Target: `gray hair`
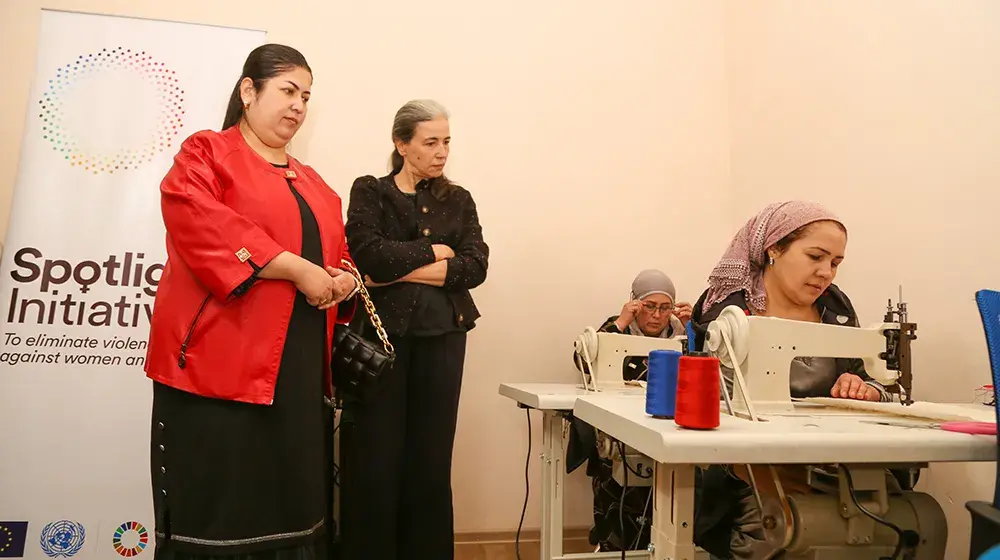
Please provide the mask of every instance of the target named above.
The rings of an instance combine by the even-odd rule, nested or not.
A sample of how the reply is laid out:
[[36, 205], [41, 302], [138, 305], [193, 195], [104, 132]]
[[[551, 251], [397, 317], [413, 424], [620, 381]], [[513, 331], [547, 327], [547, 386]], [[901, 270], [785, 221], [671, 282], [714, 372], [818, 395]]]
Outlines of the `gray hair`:
[[[408, 143], [412, 140], [419, 123], [433, 120], [440, 117], [449, 118], [449, 114], [443, 105], [434, 100], [426, 99], [410, 100], [398, 110], [393, 121], [392, 134], [392, 140]], [[397, 173], [403, 168], [403, 158], [394, 147], [390, 160], [393, 173]]]

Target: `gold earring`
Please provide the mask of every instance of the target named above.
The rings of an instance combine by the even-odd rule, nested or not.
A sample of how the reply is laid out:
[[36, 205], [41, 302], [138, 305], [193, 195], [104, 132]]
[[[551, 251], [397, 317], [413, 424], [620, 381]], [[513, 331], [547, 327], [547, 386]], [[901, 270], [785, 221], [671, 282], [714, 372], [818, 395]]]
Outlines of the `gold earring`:
[[247, 111], [249, 108], [249, 102], [245, 102], [244, 101], [243, 106], [244, 111]]

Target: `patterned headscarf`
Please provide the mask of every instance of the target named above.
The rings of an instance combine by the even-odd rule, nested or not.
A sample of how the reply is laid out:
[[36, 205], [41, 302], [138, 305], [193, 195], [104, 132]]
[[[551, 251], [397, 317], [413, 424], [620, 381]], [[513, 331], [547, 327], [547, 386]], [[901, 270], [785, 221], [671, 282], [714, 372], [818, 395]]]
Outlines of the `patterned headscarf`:
[[842, 224], [841, 220], [819, 204], [802, 201], [790, 201], [770, 204], [741, 228], [708, 278], [709, 289], [701, 312], [706, 312], [713, 306], [735, 292], [746, 291], [748, 305], [756, 314], [766, 311], [766, 293], [763, 283], [763, 271], [767, 255], [766, 251], [787, 235], [804, 226], [819, 221], [830, 220]]

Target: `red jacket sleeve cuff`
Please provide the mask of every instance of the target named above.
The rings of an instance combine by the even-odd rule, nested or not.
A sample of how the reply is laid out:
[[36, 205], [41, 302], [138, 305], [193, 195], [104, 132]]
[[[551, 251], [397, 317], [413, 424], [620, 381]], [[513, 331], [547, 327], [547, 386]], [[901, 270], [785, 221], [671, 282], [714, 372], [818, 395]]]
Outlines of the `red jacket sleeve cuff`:
[[[266, 266], [285, 249], [265, 235], [261, 235], [259, 239], [246, 239], [247, 243], [236, 250], [231, 259], [218, 259], [215, 274], [202, 274], [198, 276], [216, 299], [224, 301], [232, 296], [237, 289], [260, 269]], [[259, 237], [251, 235], [250, 238]]]

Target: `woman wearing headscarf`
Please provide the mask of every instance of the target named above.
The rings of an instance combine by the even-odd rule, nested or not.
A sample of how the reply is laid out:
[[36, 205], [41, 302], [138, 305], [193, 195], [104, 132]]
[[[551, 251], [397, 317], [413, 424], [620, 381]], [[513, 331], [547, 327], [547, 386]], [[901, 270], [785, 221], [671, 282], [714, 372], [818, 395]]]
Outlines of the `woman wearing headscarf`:
[[[747, 314], [835, 325], [859, 326], [858, 317], [848, 297], [833, 282], [845, 256], [848, 232], [840, 219], [820, 205], [810, 202], [790, 201], [768, 205], [740, 229], [708, 279], [709, 287], [695, 305], [692, 321], [695, 333], [694, 348], [702, 348], [708, 326], [727, 306], [738, 306]], [[760, 523], [760, 513], [741, 469], [713, 466], [700, 473], [697, 495], [695, 534], [696, 543], [716, 556], [726, 558], [758, 558], [769, 552]], [[795, 358], [790, 369], [790, 390], [793, 398], [828, 397], [887, 402], [891, 395], [867, 374], [860, 359]], [[808, 492], [803, 469], [782, 470], [784, 488]], [[771, 476], [763, 470], [756, 480], [765, 484]], [[727, 390], [732, 392], [731, 375], [727, 375]]]
[[[692, 319], [695, 327], [697, 349], [702, 347], [708, 326], [726, 307], [735, 305], [748, 314], [811, 322], [859, 327], [858, 317], [848, 297], [833, 282], [844, 258], [847, 241], [846, 228], [838, 218], [822, 206], [811, 202], [791, 201], [768, 205], [739, 231], [709, 277], [709, 287], [696, 304]], [[794, 398], [829, 397], [876, 401], [890, 401], [888, 392], [866, 374], [861, 359], [797, 358], [792, 364], [790, 375], [791, 393]]]
[[[628, 301], [623, 306], [620, 314], [612, 316], [604, 321], [598, 332], [671, 339], [685, 334], [685, 325], [692, 317], [692, 307], [690, 303], [680, 302], [675, 303], [676, 291], [672, 280], [664, 272], [654, 269], [647, 269], [640, 272], [633, 280]], [[625, 381], [644, 380], [647, 366], [645, 358], [629, 357], [623, 363], [623, 377]], [[589, 374], [586, 364], [582, 363], [574, 353], [574, 359], [579, 370]]]
[[[586, 462], [594, 494], [594, 524], [590, 533], [590, 541], [599, 551], [644, 550], [649, 545], [652, 514], [651, 486], [633, 486], [625, 489], [613, 478], [613, 461], [599, 455], [594, 427], [573, 418], [573, 430], [567, 450], [567, 471], [571, 472]], [[602, 332], [669, 339], [685, 334], [684, 324], [691, 318], [692, 306], [688, 303], [676, 302], [676, 290], [673, 282], [663, 271], [648, 268], [640, 272], [633, 280], [629, 297], [620, 314], [608, 318], [598, 330]], [[624, 381], [645, 380], [647, 368], [646, 357], [629, 357], [623, 361], [623, 377]], [[582, 371], [586, 371], [586, 365], [578, 363]]]
[[684, 333], [684, 323], [691, 318], [692, 308], [690, 304], [681, 302], [675, 304], [676, 291], [673, 282], [664, 272], [654, 269], [648, 269], [640, 272], [632, 282], [629, 301], [623, 306], [621, 314], [608, 319], [601, 328], [601, 332], [615, 332], [632, 335], [665, 338], [673, 338]]

